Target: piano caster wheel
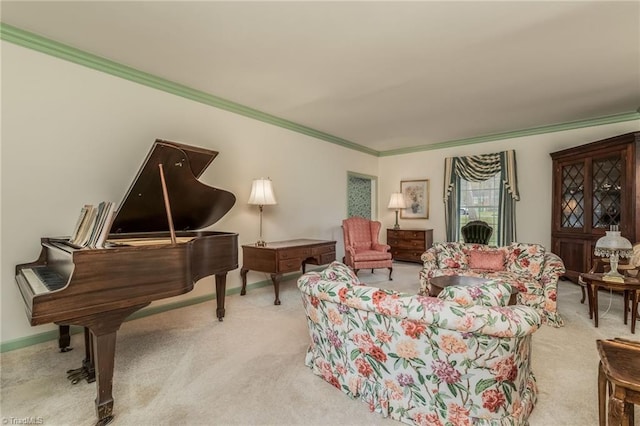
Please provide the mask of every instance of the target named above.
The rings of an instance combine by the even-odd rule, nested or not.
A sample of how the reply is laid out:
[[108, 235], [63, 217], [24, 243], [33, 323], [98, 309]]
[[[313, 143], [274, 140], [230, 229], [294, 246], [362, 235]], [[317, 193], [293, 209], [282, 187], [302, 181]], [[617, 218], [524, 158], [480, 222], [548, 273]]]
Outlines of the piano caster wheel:
[[113, 416], [111, 415], [101, 419], [100, 419], [96, 422], [96, 426], [104, 426], [108, 424], [113, 420]]

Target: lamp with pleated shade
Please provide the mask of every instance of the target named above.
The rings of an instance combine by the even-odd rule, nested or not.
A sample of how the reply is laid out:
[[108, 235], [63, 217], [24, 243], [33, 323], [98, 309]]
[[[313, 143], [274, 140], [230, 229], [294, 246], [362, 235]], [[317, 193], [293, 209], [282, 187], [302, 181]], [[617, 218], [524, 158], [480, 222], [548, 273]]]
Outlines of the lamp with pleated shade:
[[253, 180], [250, 196], [247, 204], [254, 205], [258, 205], [259, 209], [260, 223], [260, 234], [259, 239], [256, 243], [256, 246], [262, 247], [266, 246], [266, 242], [262, 239], [262, 218], [263, 206], [268, 205], [273, 205], [277, 204], [275, 197], [271, 179], [267, 179], [261, 178]]
[[398, 217], [398, 213], [400, 209], [406, 208], [406, 205], [403, 193], [392, 193], [388, 207], [390, 209], [396, 209], [396, 218], [394, 228], [395, 230], [399, 229]]

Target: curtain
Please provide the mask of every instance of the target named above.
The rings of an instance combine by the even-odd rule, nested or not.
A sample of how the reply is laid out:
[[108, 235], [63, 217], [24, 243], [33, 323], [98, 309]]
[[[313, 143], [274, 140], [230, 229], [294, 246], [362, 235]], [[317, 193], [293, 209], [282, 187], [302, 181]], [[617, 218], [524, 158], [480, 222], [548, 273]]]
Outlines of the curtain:
[[444, 194], [446, 235], [448, 241], [458, 241], [460, 193], [460, 179], [476, 182], [484, 181], [499, 173], [501, 182], [499, 198], [500, 202], [498, 218], [498, 227], [495, 231], [498, 245], [503, 246], [516, 241], [515, 202], [519, 200], [517, 181], [516, 159], [514, 149], [497, 153], [462, 157], [449, 157], [445, 159]]

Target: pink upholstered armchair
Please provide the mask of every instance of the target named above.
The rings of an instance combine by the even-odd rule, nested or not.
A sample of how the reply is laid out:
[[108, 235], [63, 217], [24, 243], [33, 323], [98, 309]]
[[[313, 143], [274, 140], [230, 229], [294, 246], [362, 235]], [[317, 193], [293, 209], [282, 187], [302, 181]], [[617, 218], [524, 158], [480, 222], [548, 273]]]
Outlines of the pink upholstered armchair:
[[347, 219], [343, 220], [342, 225], [344, 238], [345, 254], [344, 263], [354, 270], [357, 275], [358, 269], [371, 269], [372, 271], [377, 268], [389, 268], [389, 280], [392, 280], [392, 258], [389, 245], [379, 243], [379, 234], [381, 227], [381, 222], [368, 220], [362, 217], [352, 217]]

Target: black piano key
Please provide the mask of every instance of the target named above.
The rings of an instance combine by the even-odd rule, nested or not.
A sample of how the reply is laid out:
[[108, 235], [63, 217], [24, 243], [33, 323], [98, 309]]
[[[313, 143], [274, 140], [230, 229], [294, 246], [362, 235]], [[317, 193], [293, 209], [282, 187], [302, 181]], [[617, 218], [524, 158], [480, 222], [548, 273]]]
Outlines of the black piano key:
[[67, 283], [67, 279], [51, 268], [47, 266], [37, 266], [32, 268], [34, 272], [40, 279], [50, 291], [54, 291], [64, 287]]

